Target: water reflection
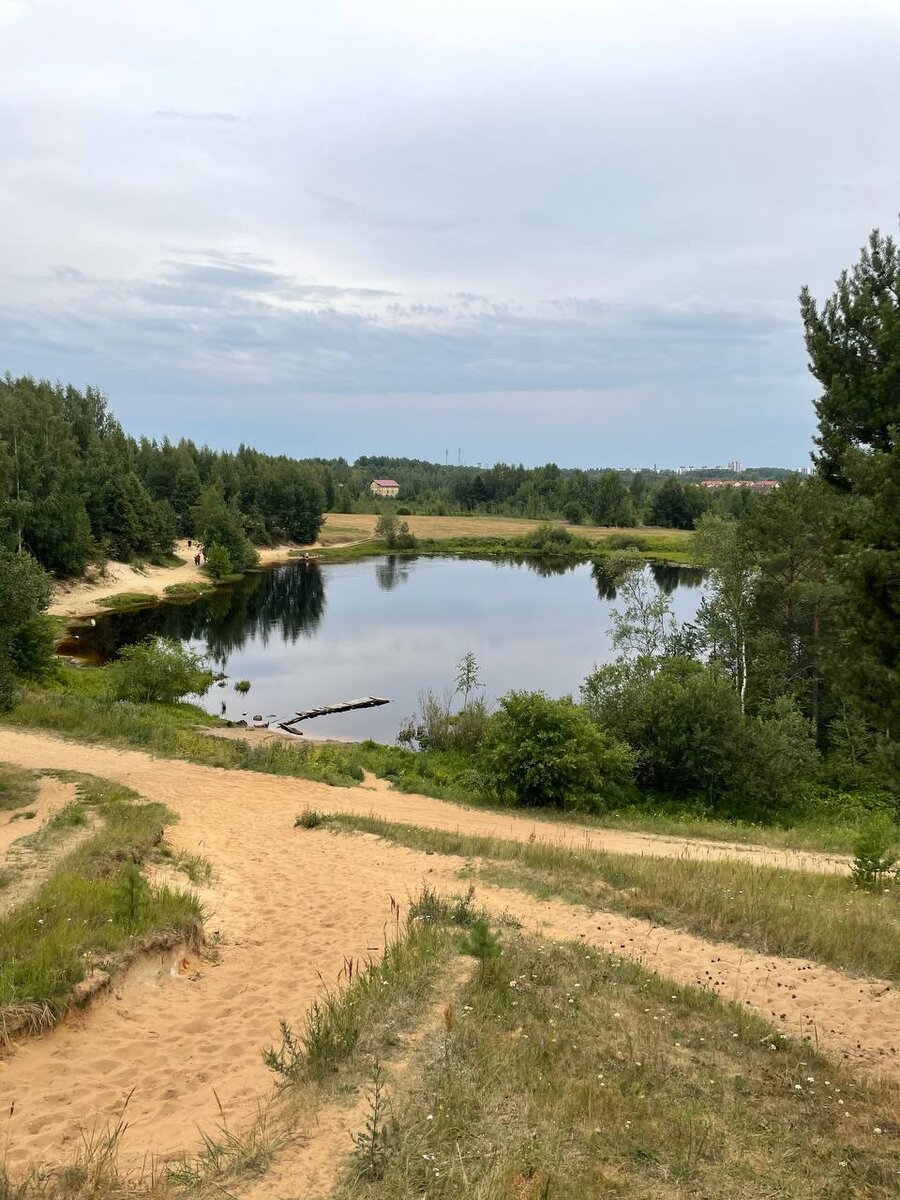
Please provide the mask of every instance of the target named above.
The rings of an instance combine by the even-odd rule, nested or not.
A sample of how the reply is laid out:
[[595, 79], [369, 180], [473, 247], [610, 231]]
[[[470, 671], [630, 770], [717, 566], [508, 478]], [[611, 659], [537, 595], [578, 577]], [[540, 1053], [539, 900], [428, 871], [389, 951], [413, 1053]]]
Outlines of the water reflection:
[[651, 563], [650, 570], [652, 577], [659, 588], [667, 595], [672, 595], [677, 588], [699, 588], [704, 580], [704, 572], [702, 568], [689, 566], [681, 566], [663, 563]]
[[376, 564], [375, 575], [379, 587], [384, 590], [389, 591], [395, 588], [400, 583], [408, 580], [410, 568], [408, 558], [392, 554], [387, 556], [385, 560]]
[[313, 637], [322, 621], [326, 604], [324, 579], [321, 568], [314, 562], [300, 562], [250, 574], [236, 585], [219, 588], [189, 604], [169, 604], [111, 615], [98, 621], [96, 627], [82, 631], [77, 644], [65, 644], [63, 650], [79, 653], [98, 663], [104, 663], [114, 657], [119, 647], [149, 636], [164, 636], [180, 641], [202, 642], [214, 664], [224, 669], [228, 656], [256, 640], [265, 648], [274, 636], [281, 643], [293, 644], [301, 637]]
[[[236, 585], [219, 588], [191, 604], [170, 604], [102, 618], [67, 647], [102, 663], [112, 658], [120, 646], [157, 634], [188, 642], [209, 654], [212, 663], [229, 677], [223, 689], [213, 688], [202, 703], [211, 711], [237, 717], [248, 705], [251, 712], [281, 715], [366, 694], [388, 696], [392, 704], [315, 720], [306, 733], [326, 737], [368, 737], [392, 742], [403, 719], [413, 712], [422, 689], [452, 687], [457, 663], [470, 650], [477, 656], [489, 701], [513, 688], [542, 689], [552, 695], [577, 694], [581, 682], [596, 662], [609, 661], [615, 654], [609, 634], [613, 603], [624, 569], [615, 559], [575, 564], [559, 561], [467, 560], [398, 556], [332, 565], [297, 561], [251, 575]], [[678, 620], [693, 621], [700, 596], [701, 572], [657, 566], [647, 572], [670, 596]], [[233, 684], [238, 678], [252, 681], [250, 698], [236, 695]]]

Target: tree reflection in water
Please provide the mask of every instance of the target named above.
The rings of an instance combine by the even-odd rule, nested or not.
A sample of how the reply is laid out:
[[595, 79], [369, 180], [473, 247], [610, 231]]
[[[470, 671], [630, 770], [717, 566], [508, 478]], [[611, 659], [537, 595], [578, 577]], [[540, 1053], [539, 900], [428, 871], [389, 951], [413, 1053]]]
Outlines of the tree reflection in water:
[[64, 648], [78, 653], [97, 663], [104, 663], [114, 658], [119, 648], [149, 636], [162, 636], [179, 640], [205, 643], [211, 661], [223, 669], [230, 654], [257, 638], [266, 645], [273, 635], [288, 643], [295, 643], [301, 636], [312, 637], [321, 623], [326, 604], [323, 574], [318, 564], [311, 562], [289, 564], [250, 574], [238, 583], [217, 589], [195, 601], [185, 604], [169, 603], [132, 612], [116, 613], [98, 621], [95, 627], [81, 631], [78, 642], [69, 641]]

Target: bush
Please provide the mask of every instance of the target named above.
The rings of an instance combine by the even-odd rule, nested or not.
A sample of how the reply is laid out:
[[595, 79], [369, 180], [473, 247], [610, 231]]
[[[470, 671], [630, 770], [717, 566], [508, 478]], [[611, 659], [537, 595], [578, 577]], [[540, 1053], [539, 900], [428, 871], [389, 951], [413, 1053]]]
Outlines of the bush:
[[870, 819], [863, 826], [853, 844], [854, 860], [852, 870], [853, 881], [860, 887], [875, 889], [896, 865], [899, 857], [894, 850], [895, 832], [893, 824], [888, 817], [881, 815]]
[[802, 784], [815, 778], [818, 767], [818, 758], [812, 725], [787, 697], [780, 697], [772, 705], [768, 712], [749, 721], [749, 748], [742, 786], [743, 795], [751, 808], [757, 812], [784, 807], [792, 803]]
[[589, 676], [582, 688], [583, 703], [594, 721], [631, 746], [637, 754], [636, 780], [641, 786], [681, 797], [701, 794], [711, 806], [733, 791], [745, 763], [749, 747], [748, 733], [735, 689], [725, 675], [689, 659], [675, 657], [658, 661], [642, 659], [634, 663], [619, 663], [600, 667]]
[[755, 818], [792, 802], [800, 785], [814, 778], [818, 762], [810, 725], [787, 699], [778, 700], [767, 714], [749, 719], [741, 714], [739, 697], [731, 681], [719, 670], [682, 656], [646, 658], [602, 666], [589, 675], [582, 689], [583, 703], [594, 720], [633, 748], [637, 756], [636, 780], [642, 787], [680, 798], [700, 797], [710, 811]]
[[489, 721], [487, 706], [483, 698], [477, 698], [467, 703], [461, 711], [454, 713], [451, 707], [452, 697], [447, 693], [442, 699], [429, 689], [419, 695], [419, 711], [402, 726], [397, 735], [397, 740], [400, 744], [424, 750], [455, 750], [471, 752], [476, 750], [482, 741]]
[[597, 807], [597, 797], [606, 786], [624, 784], [630, 779], [634, 758], [629, 748], [596, 726], [585, 711], [567, 700], [554, 700], [539, 692], [513, 692], [500, 699], [500, 711], [490, 718], [482, 750], [482, 759], [486, 776], [498, 794], [522, 806]]
[[234, 565], [228, 551], [221, 543], [215, 542], [206, 550], [206, 570], [212, 579], [221, 580], [231, 576], [234, 572]]
[[383, 543], [389, 549], [411, 549], [416, 547], [418, 543], [416, 537], [412, 534], [406, 521], [398, 521], [397, 517], [390, 513], [382, 513], [376, 522], [374, 529], [375, 538]]
[[23, 678], [40, 679], [49, 673], [54, 646], [55, 636], [54, 620], [42, 612], [12, 632], [7, 643], [9, 656], [18, 675]]
[[650, 546], [650, 539], [634, 533], [615, 533], [604, 537], [604, 545], [613, 550], [628, 550], [647, 551]]
[[526, 550], [550, 553], [563, 551], [574, 546], [587, 546], [584, 541], [575, 537], [565, 526], [545, 523], [516, 539], [516, 544]]
[[168, 639], [151, 637], [142, 642], [121, 648], [119, 659], [107, 668], [111, 691], [114, 699], [140, 703], [172, 703], [189, 694], [204, 694], [214, 677], [206, 668], [205, 657], [189, 650], [182, 644]]

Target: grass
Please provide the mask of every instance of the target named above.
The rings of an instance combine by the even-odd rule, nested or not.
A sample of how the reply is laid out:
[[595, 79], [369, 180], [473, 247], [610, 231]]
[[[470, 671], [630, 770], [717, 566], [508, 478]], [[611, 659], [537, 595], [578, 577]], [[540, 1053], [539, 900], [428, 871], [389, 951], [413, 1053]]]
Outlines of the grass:
[[852, 972], [900, 982], [900, 887], [894, 886], [876, 894], [853, 887], [848, 877], [801, 872], [732, 861], [717, 862], [611, 854], [589, 850], [576, 850], [544, 842], [522, 842], [442, 831], [345, 814], [330, 815], [331, 827], [371, 833], [412, 849], [476, 859], [469, 873], [489, 883], [526, 890], [540, 896], [553, 896], [597, 910], [608, 910], [686, 930], [708, 938], [732, 942], [765, 953], [805, 957]]
[[[418, 752], [368, 741], [360, 743], [273, 742], [261, 745], [209, 737], [202, 729], [222, 726], [221, 721], [193, 704], [136, 705], [108, 700], [104, 669], [59, 665], [56, 681], [24, 690], [16, 707], [0, 720], [15, 727], [40, 729], [85, 741], [142, 749], [157, 755], [231, 769], [258, 771], [317, 780], [340, 787], [361, 783], [365, 770], [391, 783], [398, 791], [428, 795], [457, 804], [509, 811], [488, 792], [474, 758], [457, 751]], [[542, 809], [532, 814], [541, 820], [582, 824], [588, 828], [620, 828], [788, 848], [850, 852], [865, 814], [804, 821], [784, 827], [703, 817], [667, 804], [660, 798], [650, 797], [644, 802], [598, 815]]]
[[21, 728], [36, 728], [83, 741], [138, 748], [163, 756], [218, 767], [316, 779], [341, 787], [358, 783], [363, 779], [362, 767], [333, 744], [273, 742], [254, 746], [242, 740], [228, 740], [206, 736], [202, 727], [219, 727], [222, 722], [195, 706], [184, 704], [135, 704], [109, 701], [103, 669], [61, 667], [59, 682], [45, 688], [24, 690], [16, 707], [2, 717], [4, 723]]
[[117, 610], [121, 610], [137, 608], [158, 603], [159, 597], [153, 593], [131, 592], [121, 592], [97, 598], [96, 603], [106, 608]]
[[779, 1038], [760, 1020], [695, 989], [677, 987], [637, 967], [580, 945], [553, 945], [517, 934], [504, 934], [502, 956], [473, 978], [448, 1013], [445, 1028], [420, 1059], [420, 1078], [404, 1098], [393, 1098], [394, 1127], [385, 1134], [375, 1179], [352, 1160], [335, 1200], [405, 1200], [423, 1195], [432, 1200], [573, 1200], [608, 1195], [630, 1200], [685, 1200], [688, 1196], [724, 1200], [767, 1200], [778, 1195], [800, 1200], [884, 1200], [897, 1194], [897, 1092], [859, 1083], [803, 1045]]
[[[330, 562], [347, 562], [389, 552], [405, 554], [450, 554], [465, 557], [537, 557], [575, 563], [630, 548], [646, 560], [682, 564], [690, 563], [688, 531], [657, 528], [618, 530], [596, 526], [565, 526], [572, 538], [571, 545], [535, 548], [528, 543], [535, 533], [548, 525], [547, 521], [485, 516], [452, 517], [410, 516], [405, 518], [419, 545], [410, 551], [390, 551], [374, 539], [376, 514], [327, 514], [319, 547], [294, 552]], [[353, 545], [332, 544], [341, 542], [357, 542]], [[559, 526], [563, 522], [548, 522]]]
[[142, 938], [164, 930], [193, 936], [202, 913], [195, 897], [163, 887], [149, 887], [138, 868], [160, 838], [164, 825], [176, 819], [162, 804], [143, 804], [131, 790], [102, 780], [82, 777], [78, 783], [79, 801], [58, 815], [69, 825], [84, 822], [86, 812], [93, 810], [102, 822], [96, 832], [57, 864], [52, 874], [29, 899], [0, 922], [0, 1028], [51, 1022], [67, 1009], [74, 987], [93, 969], [107, 967]]
[[212, 585], [204, 582], [181, 582], [164, 587], [164, 595], [167, 599], [188, 602], [198, 599], [212, 589]]
[[161, 860], [169, 864], [176, 870], [184, 874], [191, 883], [198, 886], [212, 883], [215, 873], [211, 862], [202, 855], [181, 850], [174, 851], [163, 843], [157, 847], [156, 853]]
[[36, 776], [31, 772], [0, 764], [0, 812], [26, 809], [36, 798], [38, 789]]
[[[313, 1003], [296, 1031], [286, 1019], [281, 1022], [279, 1042], [263, 1050], [263, 1059], [273, 1073], [283, 1107], [280, 1112], [261, 1110], [251, 1128], [238, 1134], [228, 1130], [225, 1119], [214, 1135], [203, 1134], [203, 1152], [168, 1163], [167, 1178], [180, 1192], [219, 1188], [238, 1177], [261, 1174], [280, 1145], [298, 1134], [298, 1118], [307, 1120], [323, 1104], [356, 1091], [372, 1062], [387, 1059], [402, 1045], [404, 1033], [419, 1021], [445, 965], [452, 956], [460, 933], [459, 920], [466, 921], [472, 913], [470, 898], [442, 898], [423, 891], [405, 915], [393, 904], [393, 934], [380, 961], [345, 960], [341, 989], [327, 991]], [[419, 906], [424, 902], [430, 915], [424, 918]]]

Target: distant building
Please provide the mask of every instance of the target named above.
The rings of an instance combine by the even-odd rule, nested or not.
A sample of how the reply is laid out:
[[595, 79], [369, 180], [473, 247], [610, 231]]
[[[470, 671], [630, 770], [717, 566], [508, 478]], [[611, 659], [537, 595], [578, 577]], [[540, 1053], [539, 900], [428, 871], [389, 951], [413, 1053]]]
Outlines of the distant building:
[[728, 462], [728, 469], [734, 473], [739, 474], [742, 472], [743, 468], [742, 464], [740, 460], [732, 460]]
[[374, 496], [389, 498], [395, 498], [399, 495], [400, 485], [394, 479], [376, 479], [370, 485], [370, 490]]
[[767, 494], [777, 489], [780, 483], [776, 480], [743, 480], [721, 479], [705, 479], [700, 481], [700, 486], [712, 491], [735, 488], [745, 488], [760, 494]]

